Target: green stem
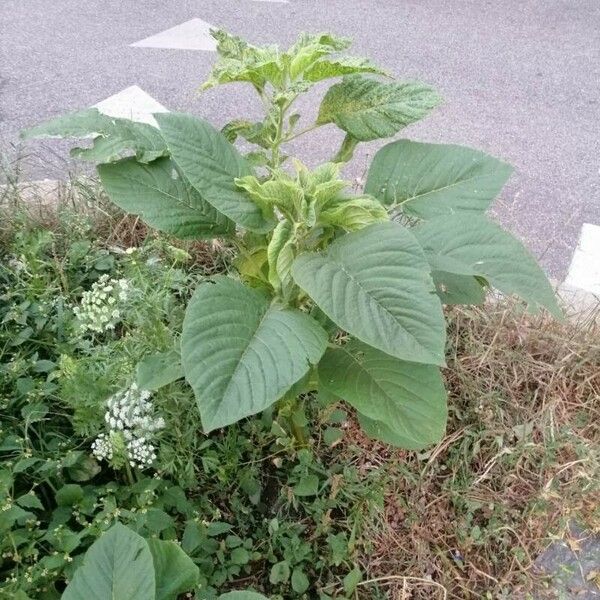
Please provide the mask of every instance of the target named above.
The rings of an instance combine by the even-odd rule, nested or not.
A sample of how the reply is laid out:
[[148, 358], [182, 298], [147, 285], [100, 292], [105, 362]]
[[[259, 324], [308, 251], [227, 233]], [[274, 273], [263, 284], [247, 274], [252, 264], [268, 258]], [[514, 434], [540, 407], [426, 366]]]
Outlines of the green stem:
[[126, 472], [128, 483], [133, 486], [136, 482], [134, 475], [128, 462], [125, 462]]
[[300, 136], [310, 132], [323, 126], [321, 125], [323, 124], [314, 124], [301, 130], [292, 135], [285, 138], [284, 142], [289, 142], [295, 139]]

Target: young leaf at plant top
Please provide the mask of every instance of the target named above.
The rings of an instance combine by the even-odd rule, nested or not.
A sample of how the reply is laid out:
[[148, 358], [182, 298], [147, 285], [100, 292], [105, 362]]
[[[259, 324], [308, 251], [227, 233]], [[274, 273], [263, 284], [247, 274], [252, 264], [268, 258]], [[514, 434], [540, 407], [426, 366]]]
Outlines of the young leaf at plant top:
[[204, 283], [199, 286], [188, 306], [184, 322], [181, 343], [183, 365], [186, 378], [195, 392], [204, 430], [208, 432], [264, 410], [283, 396], [292, 385], [307, 373], [311, 365], [317, 363], [326, 349], [327, 335], [317, 322], [301, 311], [272, 304], [266, 295], [224, 276], [214, 278], [214, 283]]
[[371, 420], [383, 423], [393, 435], [393, 441], [387, 441], [405, 449], [420, 449], [439, 441], [444, 434], [447, 417], [446, 392], [438, 367], [402, 361], [357, 341], [352, 341], [346, 345], [333, 349], [328, 349], [319, 365], [319, 381], [324, 388], [351, 404], [357, 411]]
[[367, 141], [391, 136], [404, 127], [421, 119], [440, 103], [440, 98], [431, 87], [418, 83], [383, 83], [374, 79], [357, 76], [347, 76], [342, 82], [331, 87], [322, 101], [316, 124], [334, 123], [358, 141]]
[[164, 113], [155, 115], [173, 159], [192, 186], [211, 204], [219, 211], [240, 225], [251, 231], [262, 233], [269, 231], [275, 226], [272, 210], [258, 204], [240, 192], [235, 183], [235, 179], [250, 174], [251, 170], [237, 150], [228, 142], [222, 134], [206, 122], [191, 115], [176, 113]]
[[421, 248], [411, 232], [397, 223], [380, 223], [341, 237], [332, 243], [326, 251], [300, 254], [292, 265], [292, 274], [296, 282], [337, 325], [366, 343], [391, 355], [405, 360], [444, 365], [445, 325], [440, 302], [435, 294], [429, 266]]
[[149, 124], [108, 116], [93, 108], [62, 116], [22, 132], [21, 136], [25, 139], [57, 137], [64, 138], [81, 138], [93, 136], [94, 140], [92, 148], [76, 148], [71, 151], [73, 156], [99, 163], [111, 162], [127, 156], [135, 155], [136, 159], [144, 163], [151, 162], [157, 158], [168, 154], [166, 144], [157, 129]]
[[155, 228], [183, 239], [201, 239], [233, 234], [235, 230], [235, 223], [220, 212], [205, 200], [198, 191], [189, 184], [170, 158], [161, 158], [149, 164], [142, 164], [133, 159], [127, 159], [113, 163], [98, 166], [100, 180], [111, 200], [126, 212], [140, 215], [147, 223]]
[[480, 151], [458, 145], [420, 143], [409, 140], [400, 140], [386, 145], [377, 152], [369, 169], [365, 191], [378, 198], [386, 205], [399, 204], [406, 214], [423, 219], [459, 212], [481, 213], [487, 210], [510, 176], [512, 170], [511, 166]]
[[539, 306], [546, 307], [556, 318], [562, 318], [562, 312], [558, 306], [554, 292], [545, 275], [534, 259], [519, 241], [483, 215], [470, 215], [468, 219], [461, 215], [452, 215], [437, 218], [424, 222], [413, 229], [414, 234], [421, 245], [433, 269], [463, 275], [480, 276], [489, 281], [491, 285], [506, 294], [516, 294], [535, 309]]

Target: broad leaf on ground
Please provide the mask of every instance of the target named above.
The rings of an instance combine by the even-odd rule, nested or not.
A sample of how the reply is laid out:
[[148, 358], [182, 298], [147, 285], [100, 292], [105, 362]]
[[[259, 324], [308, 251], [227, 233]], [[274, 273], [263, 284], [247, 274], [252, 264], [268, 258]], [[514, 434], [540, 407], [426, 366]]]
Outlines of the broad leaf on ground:
[[155, 600], [155, 575], [152, 555], [146, 541], [136, 533], [118, 522], [113, 526], [96, 541], [85, 554], [82, 565], [76, 572], [62, 596], [62, 600], [143, 600]]
[[155, 539], [148, 539], [147, 543], [153, 558], [156, 583], [156, 600], [177, 600], [180, 594], [194, 590], [199, 578], [199, 569], [189, 556], [184, 552], [178, 544], [172, 541], [166, 541]]
[[225, 276], [220, 276], [199, 286], [187, 308], [181, 341], [182, 359], [185, 375], [195, 392], [204, 429], [208, 432], [264, 410], [277, 400], [321, 358], [327, 344], [327, 334], [316, 321], [301, 311], [274, 306], [266, 295]]
[[452, 215], [440, 217], [425, 222], [412, 229], [414, 234], [423, 248], [433, 270], [458, 274], [483, 277], [494, 287], [506, 294], [516, 294], [535, 309], [539, 306], [545, 307], [555, 316], [562, 319], [562, 312], [558, 306], [555, 294], [545, 275], [533, 257], [520, 241], [484, 216], [471, 214], [467, 219], [462, 215]]
[[242, 157], [223, 135], [208, 123], [191, 115], [179, 113], [163, 113], [155, 115], [174, 161], [194, 188], [211, 204], [219, 211], [240, 225], [252, 231], [263, 233], [271, 230], [276, 225], [272, 213], [263, 210], [236, 186], [234, 179], [252, 174], [250, 168]]
[[420, 143], [404, 139], [386, 145], [377, 152], [369, 169], [365, 191], [378, 198], [385, 204], [399, 203], [406, 214], [424, 219], [459, 212], [484, 212], [498, 194], [512, 172], [512, 166], [482, 152], [469, 148], [455, 145]]
[[340, 327], [370, 345], [398, 358], [425, 363], [444, 364], [445, 324], [440, 301], [436, 295], [427, 260], [419, 244], [410, 231], [397, 223], [390, 222], [371, 225], [359, 231], [347, 234], [338, 239], [324, 252], [305, 253], [298, 256], [292, 267], [292, 274], [296, 282], [316, 303], [326, 315]]
[[58, 137], [73, 138], [94, 137], [93, 146], [89, 148], [76, 148], [72, 150], [72, 156], [100, 163], [110, 162], [128, 156], [135, 155], [139, 162], [150, 162], [168, 153], [166, 144], [159, 132], [156, 128], [148, 124], [126, 119], [108, 116], [93, 108], [65, 115], [22, 132], [22, 138], [43, 138]]
[[145, 165], [133, 159], [126, 159], [115, 163], [100, 165], [98, 169], [101, 182], [112, 201], [127, 212], [140, 215], [149, 225], [183, 239], [199, 239], [231, 234], [235, 229], [235, 224], [202, 198], [201, 194], [186, 181], [171, 160], [167, 158], [162, 158]]
[[382, 422], [394, 435], [394, 445], [413, 450], [423, 448], [440, 440], [445, 430], [447, 416], [446, 393], [438, 367], [399, 360], [360, 342], [353, 341], [344, 346], [327, 350], [319, 364], [319, 380], [327, 390], [351, 404], [357, 411], [372, 420]]
[[318, 124], [334, 123], [358, 141], [367, 141], [391, 136], [404, 127], [421, 119], [440, 103], [440, 98], [432, 88], [420, 83], [383, 83], [377, 80], [356, 75], [346, 77], [342, 82], [332, 86], [325, 96], [321, 104], [317, 120]]

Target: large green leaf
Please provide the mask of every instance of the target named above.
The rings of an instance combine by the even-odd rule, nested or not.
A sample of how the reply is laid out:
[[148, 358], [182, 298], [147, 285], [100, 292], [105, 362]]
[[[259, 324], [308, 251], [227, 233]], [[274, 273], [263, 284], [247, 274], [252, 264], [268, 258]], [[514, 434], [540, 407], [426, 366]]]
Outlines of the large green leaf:
[[62, 596], [62, 600], [153, 600], [155, 596], [155, 575], [152, 555], [146, 541], [136, 533], [118, 523], [113, 526], [94, 543], [85, 554], [82, 565], [77, 571]]
[[506, 294], [516, 294], [535, 308], [539, 305], [547, 308], [551, 313], [560, 318], [562, 314], [552, 288], [545, 275], [531, 255], [521, 242], [483, 215], [472, 214], [467, 216], [458, 214], [439, 217], [423, 223], [412, 230], [422, 246], [433, 270], [459, 274], [484, 277], [494, 287]]
[[407, 214], [426, 219], [441, 215], [465, 211], [484, 212], [500, 191], [512, 172], [511, 166], [495, 158], [473, 149], [455, 145], [420, 143], [404, 139], [386, 145], [377, 152], [369, 170], [365, 191], [379, 198], [386, 204], [399, 203]]
[[184, 321], [181, 343], [183, 368], [187, 379], [195, 392], [205, 432], [234, 423], [244, 417], [260, 412], [277, 400], [321, 358], [327, 344], [327, 335], [317, 322], [303, 312], [274, 305], [266, 295], [225, 276], [219, 276], [211, 283], [200, 284], [188, 306]]
[[167, 154], [167, 147], [165, 142], [157, 129], [151, 125], [130, 120], [108, 116], [94, 108], [75, 112], [53, 119], [45, 123], [22, 132], [22, 138], [36, 138], [65, 137], [70, 138], [95, 137], [92, 148], [76, 148], [72, 150], [72, 156], [100, 163], [110, 162], [126, 156], [135, 155], [140, 162], [149, 162]]
[[440, 98], [432, 88], [420, 83], [383, 83], [377, 80], [356, 75], [346, 77], [342, 82], [331, 87], [323, 99], [317, 120], [318, 124], [334, 123], [360, 142], [391, 136], [404, 127], [423, 118], [429, 111], [439, 104]]
[[263, 233], [272, 229], [276, 224], [271, 214], [263, 214], [263, 210], [236, 186], [235, 179], [251, 174], [251, 170], [243, 158], [224, 136], [207, 122], [190, 115], [178, 113], [163, 113], [155, 115], [172, 156], [184, 175], [206, 200], [222, 213], [240, 225], [252, 231]]
[[296, 282], [336, 324], [366, 343], [398, 358], [425, 363], [444, 364], [445, 324], [440, 301], [436, 295], [425, 255], [411, 232], [397, 223], [389, 222], [369, 226], [359, 231], [347, 234], [334, 242], [326, 252], [306, 253], [297, 257], [292, 268], [292, 274]]
[[156, 583], [156, 600], [176, 600], [180, 594], [193, 590], [199, 580], [199, 569], [188, 555], [174, 542], [148, 538], [147, 543], [152, 554], [154, 566]]
[[327, 390], [345, 400], [369, 419], [381, 422], [394, 433], [394, 445], [409, 449], [420, 449], [438, 441], [444, 434], [447, 417], [446, 392], [438, 367], [399, 360], [360, 342], [353, 341], [345, 346], [327, 350], [319, 364], [319, 380]]
[[138, 162], [134, 159], [126, 159], [115, 163], [100, 165], [98, 169], [101, 182], [112, 201], [127, 212], [140, 215], [149, 225], [183, 239], [198, 239], [230, 234], [235, 230], [235, 224], [202, 198], [199, 192], [186, 181], [170, 159], [163, 158], [146, 165]]

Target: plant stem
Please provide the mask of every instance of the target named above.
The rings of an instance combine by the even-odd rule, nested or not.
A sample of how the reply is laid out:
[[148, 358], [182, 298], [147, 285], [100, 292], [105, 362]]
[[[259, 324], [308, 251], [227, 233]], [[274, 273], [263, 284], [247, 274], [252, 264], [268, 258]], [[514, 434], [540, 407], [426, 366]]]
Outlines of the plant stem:
[[310, 132], [318, 128], [322, 127], [322, 125], [320, 124], [314, 124], [301, 130], [292, 135], [285, 138], [284, 142], [288, 142], [293, 140], [300, 136]]
[[128, 483], [133, 486], [136, 482], [134, 475], [128, 462], [125, 462], [126, 472]]

